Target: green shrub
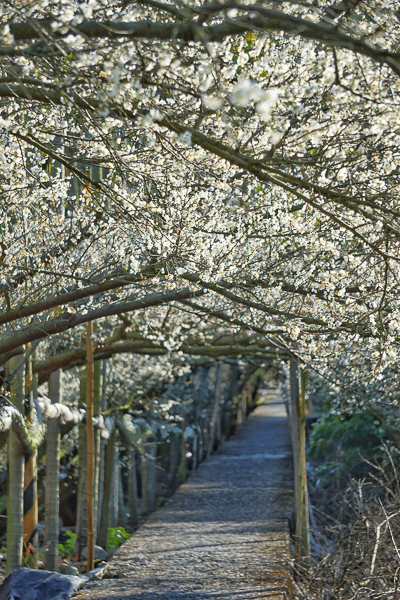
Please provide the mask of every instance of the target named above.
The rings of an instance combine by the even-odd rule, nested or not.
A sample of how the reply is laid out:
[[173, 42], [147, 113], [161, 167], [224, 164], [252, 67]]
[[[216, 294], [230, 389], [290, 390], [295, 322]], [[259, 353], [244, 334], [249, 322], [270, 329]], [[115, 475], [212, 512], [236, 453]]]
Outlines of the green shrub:
[[109, 528], [108, 531], [107, 542], [107, 546], [106, 550], [109, 551], [119, 547], [126, 540], [131, 536], [125, 529], [126, 528], [119, 526], [121, 527]]
[[331, 481], [333, 476], [345, 477], [349, 475], [355, 478], [363, 477], [371, 470], [365, 460], [374, 461], [381, 459], [384, 450], [382, 444], [386, 437], [384, 428], [368, 411], [359, 411], [352, 414], [329, 414], [323, 417], [313, 428], [309, 439], [308, 456], [316, 460], [315, 473], [323, 484], [325, 479], [327, 484]]
[[65, 534], [69, 536], [68, 537], [65, 541], [64, 543], [59, 543], [58, 546], [58, 550], [59, 556], [67, 555], [68, 559], [72, 559], [75, 547], [76, 539], [76, 534], [71, 531], [66, 531]]

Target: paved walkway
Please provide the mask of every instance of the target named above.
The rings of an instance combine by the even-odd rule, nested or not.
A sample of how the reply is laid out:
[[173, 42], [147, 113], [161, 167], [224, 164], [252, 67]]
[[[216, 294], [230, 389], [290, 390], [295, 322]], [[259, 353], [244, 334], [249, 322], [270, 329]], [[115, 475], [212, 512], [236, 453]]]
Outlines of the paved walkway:
[[78, 594], [77, 599], [106, 600], [259, 600], [263, 599], [284, 600], [290, 597], [290, 545], [288, 522], [293, 504], [292, 459], [284, 407], [279, 396], [271, 392], [265, 396], [266, 403], [258, 407], [230, 440], [224, 443], [222, 451], [200, 465], [198, 472], [187, 481], [161, 509], [152, 515], [146, 522], [115, 554], [110, 564], [110, 572], [116, 578], [94, 583]]

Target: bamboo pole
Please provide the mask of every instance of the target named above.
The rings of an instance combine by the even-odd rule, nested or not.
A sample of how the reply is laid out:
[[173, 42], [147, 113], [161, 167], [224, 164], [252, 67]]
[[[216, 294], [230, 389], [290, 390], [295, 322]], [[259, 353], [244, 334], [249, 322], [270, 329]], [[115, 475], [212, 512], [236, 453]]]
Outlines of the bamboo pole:
[[[8, 441], [8, 461], [9, 469], [7, 503], [7, 553], [6, 574], [22, 566], [23, 542], [23, 500], [24, 468], [25, 462], [24, 455], [19, 445], [17, 437], [12, 430], [10, 431]], [[24, 396], [23, 391], [23, 371], [22, 364], [17, 371], [11, 383], [11, 400], [15, 407], [22, 412]], [[7, 365], [9, 372], [13, 372], [17, 367], [20, 361], [20, 356], [12, 357]]]
[[87, 406], [86, 413], [87, 454], [87, 493], [86, 497], [87, 501], [87, 572], [94, 568], [94, 550], [95, 538], [94, 515], [94, 481], [95, 459], [94, 437], [93, 416], [93, 340], [92, 336], [93, 330], [93, 325], [91, 321], [87, 325], [86, 347], [87, 353], [87, 395], [86, 402]]

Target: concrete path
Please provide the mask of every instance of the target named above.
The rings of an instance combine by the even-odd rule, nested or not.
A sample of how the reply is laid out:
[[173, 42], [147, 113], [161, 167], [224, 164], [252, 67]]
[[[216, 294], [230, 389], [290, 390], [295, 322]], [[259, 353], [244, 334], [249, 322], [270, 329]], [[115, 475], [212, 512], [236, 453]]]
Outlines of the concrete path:
[[289, 520], [293, 505], [292, 459], [284, 406], [279, 396], [272, 392], [265, 395], [265, 403], [257, 408], [245, 423], [239, 426], [235, 435], [223, 445], [222, 451], [201, 464], [196, 474], [189, 479], [160, 510], [153, 514], [139, 530], [118, 550], [110, 564], [111, 575], [116, 578], [93, 583], [78, 594], [77, 599], [106, 600], [259, 600], [264, 599], [283, 600], [291, 597]]

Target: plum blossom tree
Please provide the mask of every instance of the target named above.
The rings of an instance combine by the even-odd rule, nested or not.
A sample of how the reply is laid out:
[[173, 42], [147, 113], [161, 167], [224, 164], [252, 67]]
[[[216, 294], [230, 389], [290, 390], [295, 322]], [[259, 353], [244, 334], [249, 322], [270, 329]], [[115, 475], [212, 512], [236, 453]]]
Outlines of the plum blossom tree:
[[82, 325], [90, 321], [99, 322], [94, 338], [94, 360], [112, 358], [110, 409], [121, 410], [134, 391], [182, 375], [203, 360], [242, 358], [249, 361], [282, 361], [295, 354], [303, 366], [317, 371], [355, 401], [377, 403], [377, 389], [384, 384], [389, 398], [396, 399], [400, 312], [398, 296], [400, 217], [398, 202], [400, 55], [398, 45], [400, 22], [396, 3], [385, 0], [345, 1], [335, 6], [323, 0], [309, 4], [302, 2], [190, 2], [91, 0], [87, 2], [39, 0], [26, 6], [23, 2], [2, 2], [0, 57], [0, 253], [0, 363], [22, 353], [27, 343], [42, 339], [33, 369], [44, 383], [58, 368], [71, 369], [86, 362]]

